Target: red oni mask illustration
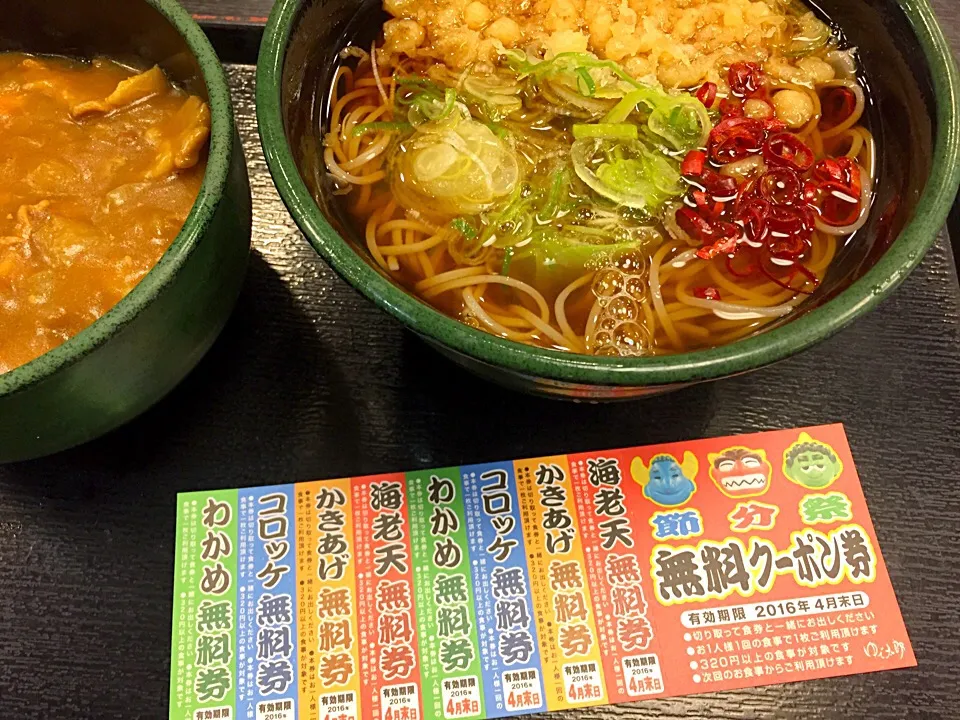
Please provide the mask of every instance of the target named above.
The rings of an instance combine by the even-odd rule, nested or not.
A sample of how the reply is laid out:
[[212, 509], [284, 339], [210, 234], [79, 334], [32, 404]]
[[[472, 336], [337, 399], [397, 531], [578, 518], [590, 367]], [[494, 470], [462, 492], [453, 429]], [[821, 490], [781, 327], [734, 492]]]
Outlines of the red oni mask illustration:
[[763, 495], [769, 488], [772, 468], [763, 450], [754, 450], [743, 447], [731, 447], [720, 453], [708, 455], [710, 476], [719, 489], [727, 496], [737, 498]]

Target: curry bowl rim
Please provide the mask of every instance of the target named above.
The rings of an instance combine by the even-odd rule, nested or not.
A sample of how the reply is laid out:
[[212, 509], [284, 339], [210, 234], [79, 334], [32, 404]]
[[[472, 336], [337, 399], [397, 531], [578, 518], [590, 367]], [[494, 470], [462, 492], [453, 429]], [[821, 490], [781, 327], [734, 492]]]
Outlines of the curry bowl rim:
[[56, 347], [28, 362], [0, 375], [0, 398], [17, 393], [55, 374], [64, 367], [74, 364], [106, 343], [142, 311], [172, 282], [205, 233], [207, 225], [222, 199], [227, 183], [234, 141], [235, 127], [226, 75], [215, 51], [201, 28], [175, 0], [140, 0], [158, 11], [183, 39], [197, 62], [208, 93], [211, 116], [211, 127], [207, 164], [199, 192], [180, 231], [158, 261], [125, 297], [100, 318]]

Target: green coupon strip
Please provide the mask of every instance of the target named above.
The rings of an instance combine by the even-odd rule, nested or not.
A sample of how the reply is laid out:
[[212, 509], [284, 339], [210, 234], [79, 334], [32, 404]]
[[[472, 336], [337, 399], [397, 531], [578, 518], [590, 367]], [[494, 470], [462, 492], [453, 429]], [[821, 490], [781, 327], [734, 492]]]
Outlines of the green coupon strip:
[[172, 672], [176, 680], [171, 686], [170, 713], [172, 718], [204, 718], [207, 710], [211, 717], [233, 717], [236, 697], [237, 561], [237, 490], [223, 490], [196, 495], [181, 496], [177, 532], [177, 571], [175, 576]]
[[480, 659], [462, 490], [458, 468], [446, 468], [427, 472], [408, 474], [406, 479], [410, 512], [416, 604], [421, 651], [423, 700], [425, 717], [429, 720], [443, 720], [453, 718], [478, 718], [484, 716]]

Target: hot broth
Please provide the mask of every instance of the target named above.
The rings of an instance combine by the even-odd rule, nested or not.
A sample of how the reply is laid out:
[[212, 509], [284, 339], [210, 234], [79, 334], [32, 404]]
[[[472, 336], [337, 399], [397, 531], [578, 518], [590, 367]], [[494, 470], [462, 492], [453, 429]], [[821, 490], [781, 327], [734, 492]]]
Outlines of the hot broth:
[[[862, 122], [866, 98], [854, 56], [827, 24], [796, 2], [682, 3], [657, 0], [612, 6], [556, 0], [522, 12], [510, 5], [444, 4], [437, 13], [414, 2], [388, 2], [383, 44], [371, 50], [349, 47], [333, 82], [323, 154], [329, 183], [357, 225], [371, 260], [417, 296], [463, 322], [506, 338], [570, 352], [622, 356], [674, 353], [733, 342], [790, 313], [816, 289], [839, 249], [867, 219], [875, 179], [874, 140]], [[611, 35], [604, 32], [603, 13], [613, 17]], [[569, 4], [575, 12], [557, 11], [557, 2]]]

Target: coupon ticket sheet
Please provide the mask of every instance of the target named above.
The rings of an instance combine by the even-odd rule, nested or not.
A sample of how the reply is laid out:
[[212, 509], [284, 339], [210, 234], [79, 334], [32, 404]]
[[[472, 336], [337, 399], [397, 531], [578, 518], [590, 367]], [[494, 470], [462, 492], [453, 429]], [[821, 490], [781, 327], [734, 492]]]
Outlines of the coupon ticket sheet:
[[180, 494], [178, 502], [169, 717], [173, 720], [452, 720], [499, 717], [900, 668], [916, 664], [873, 528], [842, 425], [834, 425], [669, 444], [292, 484]]

